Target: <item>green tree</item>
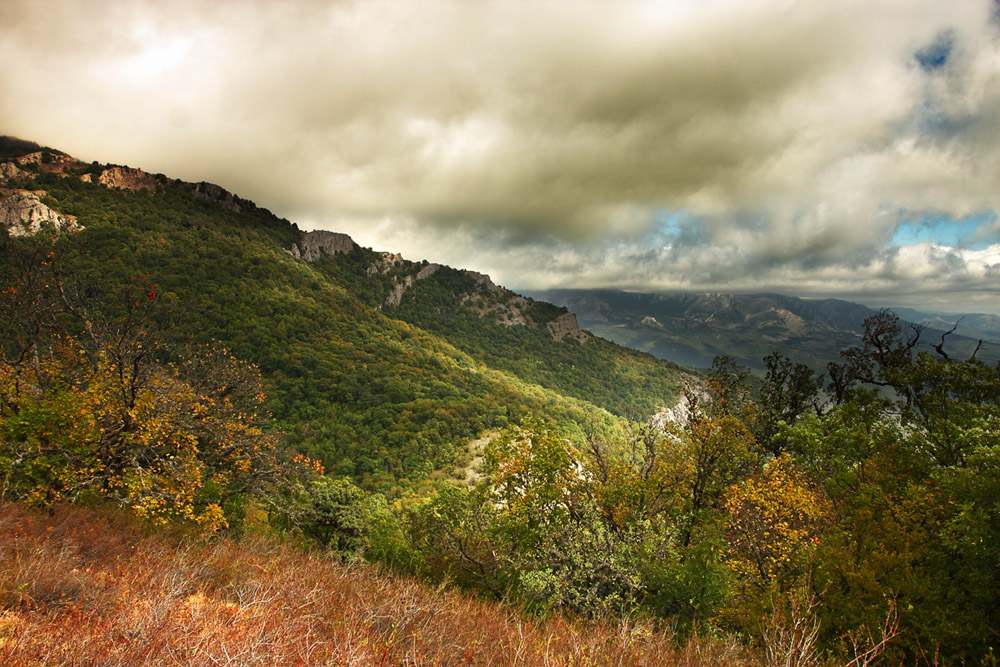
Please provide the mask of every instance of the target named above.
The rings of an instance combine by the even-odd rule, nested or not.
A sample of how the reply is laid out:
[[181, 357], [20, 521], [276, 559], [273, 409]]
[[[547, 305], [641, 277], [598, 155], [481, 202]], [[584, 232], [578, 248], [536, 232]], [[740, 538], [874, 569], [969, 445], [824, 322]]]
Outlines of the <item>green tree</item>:
[[308, 503], [301, 520], [302, 529], [305, 534], [319, 541], [322, 545], [342, 554], [358, 554], [368, 546], [368, 538], [370, 530], [365, 495], [363, 491], [348, 481], [324, 478], [312, 482], [308, 489]]
[[756, 440], [760, 446], [775, 455], [779, 455], [784, 449], [784, 444], [779, 437], [781, 423], [792, 424], [801, 415], [810, 410], [818, 410], [819, 393], [822, 383], [806, 365], [800, 363], [792, 365], [792, 361], [776, 352], [764, 357], [765, 375], [758, 393], [757, 406], [752, 426]]

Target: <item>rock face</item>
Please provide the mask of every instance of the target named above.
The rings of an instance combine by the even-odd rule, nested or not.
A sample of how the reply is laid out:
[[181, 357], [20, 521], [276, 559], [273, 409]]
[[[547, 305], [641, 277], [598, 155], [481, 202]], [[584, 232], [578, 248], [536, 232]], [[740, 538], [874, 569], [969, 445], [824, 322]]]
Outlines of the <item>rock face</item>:
[[194, 196], [216, 202], [220, 203], [223, 207], [236, 212], [240, 212], [244, 207], [253, 208], [252, 203], [238, 197], [221, 187], [211, 183], [201, 182], [194, 185], [193, 192]]
[[301, 249], [294, 243], [288, 253], [294, 257], [303, 259], [308, 262], [318, 261], [324, 254], [332, 256], [351, 252], [357, 247], [353, 240], [346, 234], [324, 231], [312, 231], [303, 235]]
[[0, 203], [0, 220], [10, 236], [29, 236], [37, 233], [46, 225], [51, 225], [58, 231], [77, 231], [81, 228], [72, 216], [63, 216], [42, 203], [37, 194], [30, 192], [16, 192]]
[[581, 329], [578, 323], [576, 314], [568, 312], [547, 323], [547, 327], [554, 340], [560, 341], [567, 337], [572, 338], [582, 343], [586, 343], [588, 339], [588, 334]]
[[[671, 407], [664, 407], [651, 418], [651, 423], [656, 429], [664, 430], [668, 424], [686, 424], [693, 411], [693, 407], [687, 394], [683, 394], [679, 400]], [[710, 394], [704, 388], [704, 380], [692, 375], [685, 375], [685, 381], [699, 403], [711, 402]]]
[[521, 296], [513, 296], [507, 303], [496, 306], [493, 310], [498, 322], [503, 325], [509, 327], [527, 325], [527, 318], [523, 315], [523, 310], [528, 307], [529, 303], [527, 299]]
[[105, 169], [98, 178], [98, 182], [107, 186], [117, 188], [129, 190], [154, 189], [156, 185], [156, 181], [152, 176], [141, 170], [127, 167], [121, 167], [116, 166]]
[[416, 280], [422, 280], [427, 278], [431, 276], [435, 273], [441, 268], [441, 264], [431, 263], [421, 269], [416, 275]]
[[463, 270], [463, 273], [474, 278], [479, 286], [490, 291], [499, 291], [500, 289], [492, 280], [489, 275], [470, 270]]
[[[482, 316], [491, 314], [497, 323], [507, 327], [528, 325], [528, 321], [523, 312], [530, 304], [528, 299], [497, 287], [487, 275], [484, 280], [477, 283], [488, 290], [500, 293], [504, 297], [496, 301], [484, 300], [480, 294], [464, 294], [461, 298], [463, 304], [477, 312]], [[465, 271], [475, 276], [483, 276], [474, 272]]]
[[406, 291], [415, 283], [414, 276], [407, 276], [401, 281], [395, 281], [384, 303], [384, 307], [398, 307], [401, 303], [402, 298]]
[[13, 162], [4, 162], [0, 164], [0, 179], [5, 180], [19, 178], [24, 175], [24, 171], [18, 168], [18, 166]]
[[15, 158], [18, 165], [34, 164], [39, 165], [47, 164], [54, 165], [62, 165], [66, 164], [73, 165], [79, 164], [77, 160], [71, 156], [57, 151], [37, 151]]
[[29, 164], [41, 164], [43, 155], [41, 151], [30, 153], [16, 158], [17, 164], [23, 166]]
[[384, 274], [388, 273], [393, 268], [403, 265], [405, 262], [401, 254], [394, 254], [386, 252], [380, 252], [380, 259], [369, 266], [366, 271], [368, 276], [372, 276], [379, 273]]
[[418, 281], [423, 280], [433, 275], [441, 268], [441, 265], [432, 263], [425, 266], [414, 276], [407, 276], [401, 281], [394, 278], [394, 283], [385, 301], [384, 306], [394, 307], [398, 307], [401, 303], [402, 298], [406, 291]]

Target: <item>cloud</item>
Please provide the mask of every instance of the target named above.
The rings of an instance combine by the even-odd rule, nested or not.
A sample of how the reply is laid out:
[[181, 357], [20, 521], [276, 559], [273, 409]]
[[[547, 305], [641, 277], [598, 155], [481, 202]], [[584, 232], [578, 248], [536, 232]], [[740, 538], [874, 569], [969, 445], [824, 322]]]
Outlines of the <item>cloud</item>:
[[[193, 180], [214, 180], [302, 224], [342, 229], [370, 245], [476, 268], [498, 265], [500, 272], [544, 282], [654, 287], [679, 274], [689, 286], [770, 284], [790, 292], [822, 284], [860, 289], [858, 267], [882, 267], [883, 284], [892, 285], [892, 239], [903, 210], [957, 220], [1000, 211], [1000, 38], [989, 0], [945, 4], [936, 0], [812, 3], [790, 0], [585, 3], [435, 2], [95, 2], [9, 0], [0, 5], [0, 78], [3, 130], [90, 158], [127, 163]], [[659, 235], [664, 211], [687, 220], [677, 234]]]

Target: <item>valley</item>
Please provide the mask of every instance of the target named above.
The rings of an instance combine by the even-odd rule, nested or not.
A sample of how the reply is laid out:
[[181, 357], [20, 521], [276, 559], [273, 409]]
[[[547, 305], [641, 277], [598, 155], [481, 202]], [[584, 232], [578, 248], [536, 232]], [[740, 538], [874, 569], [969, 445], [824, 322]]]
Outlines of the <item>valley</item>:
[[[535, 297], [567, 308], [576, 313], [583, 327], [601, 337], [683, 365], [704, 368], [710, 366], [714, 357], [725, 354], [757, 372], [763, 371], [763, 358], [774, 350], [821, 373], [829, 362], [840, 361], [840, 351], [858, 344], [867, 318], [877, 314], [876, 310], [851, 302], [835, 299], [808, 300], [775, 294], [676, 293], [646, 294], [606, 290], [550, 290], [530, 293]], [[904, 309], [895, 309], [903, 320], [922, 326], [922, 349], [929, 352], [954, 325], [956, 330], [945, 337], [945, 351], [957, 357], [966, 358], [973, 354], [989, 362], [1000, 360], [1000, 338], [994, 317], [981, 315], [934, 316]]]

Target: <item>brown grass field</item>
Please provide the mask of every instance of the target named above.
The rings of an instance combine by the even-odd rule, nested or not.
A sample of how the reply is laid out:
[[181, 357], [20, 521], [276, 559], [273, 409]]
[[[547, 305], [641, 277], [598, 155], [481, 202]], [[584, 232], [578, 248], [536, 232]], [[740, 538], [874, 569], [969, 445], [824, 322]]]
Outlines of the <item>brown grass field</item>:
[[731, 641], [695, 637], [683, 640], [642, 620], [596, 624], [552, 613], [544, 618], [526, 616], [505, 605], [384, 572], [368, 565], [343, 565], [322, 553], [268, 536], [205, 540], [174, 534], [149, 534], [123, 515], [74, 507], [57, 507], [51, 512], [35, 512], [10, 504], [0, 505], [0, 665], [7, 667], [65, 665], [109, 666], [164, 665], [548, 665], [671, 665], [697, 667], [759, 664], [754, 657]]

